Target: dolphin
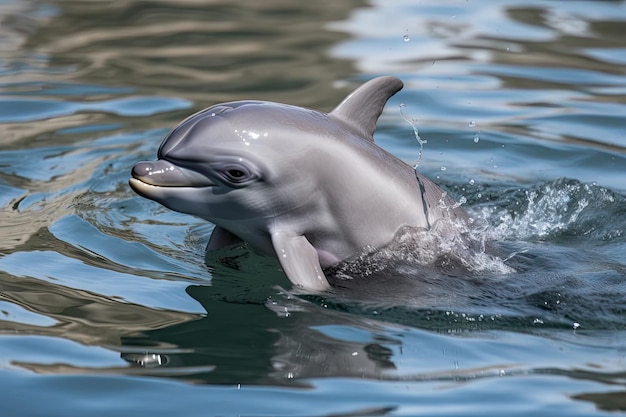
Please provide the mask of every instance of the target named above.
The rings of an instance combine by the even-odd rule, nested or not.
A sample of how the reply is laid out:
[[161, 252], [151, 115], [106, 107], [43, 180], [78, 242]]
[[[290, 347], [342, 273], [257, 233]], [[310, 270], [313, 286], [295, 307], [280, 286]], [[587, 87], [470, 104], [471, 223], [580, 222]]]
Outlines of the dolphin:
[[135, 163], [129, 184], [136, 193], [176, 211], [197, 216], [215, 224], [206, 251], [213, 251], [244, 241], [255, 250], [277, 258], [283, 270], [293, 285], [308, 291], [321, 291], [331, 288], [323, 270], [361, 254], [365, 248], [381, 248], [391, 243], [399, 231], [407, 227], [429, 229], [443, 219], [466, 219], [466, 214], [444, 191], [412, 167], [375, 144], [373, 137], [377, 121], [388, 99], [403, 87], [402, 81], [393, 76], [382, 76], [367, 82], [350, 94], [329, 113], [289, 105], [263, 101], [236, 101], [219, 104], [196, 113], [184, 120], [165, 137], [158, 150], [158, 160]]

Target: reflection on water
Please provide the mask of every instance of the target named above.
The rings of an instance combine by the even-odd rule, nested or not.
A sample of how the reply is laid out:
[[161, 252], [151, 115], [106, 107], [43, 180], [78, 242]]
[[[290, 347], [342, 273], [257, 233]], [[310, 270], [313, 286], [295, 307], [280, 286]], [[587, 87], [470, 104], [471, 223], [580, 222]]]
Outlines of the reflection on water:
[[[498, 146], [514, 146], [505, 159], [496, 158], [492, 149], [480, 165], [498, 176], [511, 175], [518, 179], [526, 171], [532, 180], [571, 176], [570, 171], [576, 170], [578, 178], [591, 182], [601, 180], [604, 184], [624, 190], [622, 178], [626, 140], [624, 119], [615, 104], [624, 102], [624, 86], [623, 2], [529, 2], [511, 2], [508, 7], [493, 8], [485, 1], [474, 1], [472, 6], [456, 4], [441, 7], [433, 2], [415, 3], [400, 1], [401, 6], [378, 2], [379, 8], [359, 10], [356, 18], [334, 24], [333, 28], [348, 31], [357, 36], [352, 40], [341, 43], [332, 50], [336, 56], [354, 59], [358, 68], [367, 73], [400, 73], [410, 88], [410, 98], [404, 98], [408, 111], [417, 116], [422, 124], [444, 130], [449, 138], [451, 128], [465, 130], [466, 136], [483, 138], [486, 131], [507, 132], [506, 136], [498, 138]], [[368, 23], [380, 19], [395, 21], [394, 26], [371, 32]], [[479, 158], [484, 145], [483, 141], [472, 148], [472, 158]], [[453, 155], [446, 154], [446, 159], [436, 163], [452, 165]], [[401, 28], [410, 41], [404, 41], [397, 28]], [[597, 168], [601, 166], [604, 174], [599, 178]], [[528, 170], [529, 161], [538, 165]], [[540, 151], [533, 146], [536, 141], [540, 143]], [[458, 167], [463, 161], [454, 161]]]
[[[119, 345], [122, 335], [133, 334], [144, 330], [171, 326], [175, 324], [198, 319], [198, 315], [174, 311], [166, 311], [123, 302], [102, 295], [74, 289], [26, 277], [16, 280], [9, 280], [6, 276], [3, 280], [3, 299], [19, 307], [25, 311], [35, 313], [33, 322], [8, 320], [2, 323], [5, 331], [11, 329], [27, 334], [32, 333], [44, 336], [59, 336], [87, 345], [114, 346]], [[52, 320], [40, 324], [41, 317], [45, 317]], [[7, 314], [9, 319], [15, 314]]]
[[[626, 165], [625, 83], [626, 43], [623, 34], [626, 10], [624, 1], [409, 1], [339, 2], [149, 1], [101, 1], [4, 2], [0, 7], [0, 355], [3, 408], [19, 415], [110, 415], [114, 413], [218, 415], [410, 415], [432, 413], [456, 415], [460, 406], [473, 415], [532, 414], [592, 415], [625, 410], [624, 339], [626, 308], [626, 200], [623, 176]], [[328, 110], [361, 81], [386, 73], [402, 77], [407, 87], [389, 103], [378, 127], [377, 142], [412, 164], [419, 156], [412, 130], [398, 111], [414, 121], [425, 144], [420, 169], [456, 196], [464, 196], [469, 213], [486, 225], [483, 233], [496, 243], [513, 274], [486, 272], [477, 276], [457, 267], [442, 271], [417, 267], [401, 254], [380, 262], [367, 278], [355, 273], [331, 293], [320, 296], [294, 295], [277, 263], [240, 247], [220, 255], [228, 262], [203, 264], [204, 248], [212, 226], [132, 195], [126, 183], [134, 162], [154, 158], [161, 137], [187, 114], [218, 102], [247, 98], [270, 100]], [[18, 401], [25, 393], [48, 401]]]
[[49, 55], [51, 66], [69, 69], [68, 73], [60, 76], [114, 87], [131, 86], [153, 94], [173, 93], [192, 99], [203, 106], [215, 103], [252, 95], [269, 99], [279, 97], [291, 103], [313, 106], [335, 103], [320, 93], [320, 89], [327, 91], [346, 69], [347, 62], [342, 60], [332, 61], [325, 57], [325, 52], [331, 45], [346, 38], [345, 34], [326, 30], [327, 23], [345, 18], [350, 10], [364, 6], [366, 2], [353, 0], [339, 3], [326, 0], [295, 5], [287, 0], [269, 2], [219, 1], [207, 3], [202, 1], [158, 2], [148, 6], [141, 1], [105, 2], [63, 1], [56, 5], [56, 12], [62, 19], [49, 19], [40, 31], [29, 37], [24, 47]]

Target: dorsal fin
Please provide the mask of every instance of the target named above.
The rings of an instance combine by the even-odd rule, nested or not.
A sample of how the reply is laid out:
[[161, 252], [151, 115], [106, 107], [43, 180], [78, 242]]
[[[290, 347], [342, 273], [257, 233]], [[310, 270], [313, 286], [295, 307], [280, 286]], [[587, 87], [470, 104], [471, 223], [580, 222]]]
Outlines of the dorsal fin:
[[383, 108], [389, 98], [402, 89], [403, 85], [401, 80], [392, 76], [383, 76], [371, 80], [359, 87], [345, 98], [330, 114], [330, 116], [340, 120], [349, 126], [363, 137], [373, 141], [373, 134], [375, 130], [377, 121], [383, 110]]

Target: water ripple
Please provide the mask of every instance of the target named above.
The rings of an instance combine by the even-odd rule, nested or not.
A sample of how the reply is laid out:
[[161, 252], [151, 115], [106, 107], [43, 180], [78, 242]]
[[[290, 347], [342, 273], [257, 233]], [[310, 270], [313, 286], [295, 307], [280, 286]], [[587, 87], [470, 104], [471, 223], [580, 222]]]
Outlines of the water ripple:
[[[216, 0], [93, 2], [80, 0], [10, 1], [0, 3], [0, 354], [3, 410], [18, 415], [202, 414], [335, 415], [429, 414], [510, 415], [546, 414], [601, 415], [603, 410], [622, 411], [626, 256], [624, 170], [626, 165], [624, 1], [485, 0], [459, 1], [321, 1], [315, 2]], [[402, 77], [406, 88], [390, 101], [379, 123], [376, 141], [413, 165], [421, 152], [413, 134], [416, 126], [424, 142], [419, 168], [459, 199], [484, 228], [476, 232], [485, 240], [485, 259], [498, 260], [509, 273], [487, 268], [476, 274], [448, 257], [435, 266], [410, 263], [430, 250], [372, 264], [372, 275], [357, 274], [326, 295], [294, 295], [276, 261], [239, 247], [204, 258], [204, 247], [213, 226], [133, 195], [126, 182], [134, 162], [155, 157], [160, 139], [187, 114], [218, 102], [248, 98], [271, 100], [329, 110], [358, 84], [384, 72]]]

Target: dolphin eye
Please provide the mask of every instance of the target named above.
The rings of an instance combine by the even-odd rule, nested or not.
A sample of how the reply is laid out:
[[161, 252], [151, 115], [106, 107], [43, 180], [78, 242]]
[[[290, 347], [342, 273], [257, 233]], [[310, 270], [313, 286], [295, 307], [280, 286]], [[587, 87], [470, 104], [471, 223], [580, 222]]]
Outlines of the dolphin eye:
[[233, 179], [240, 179], [246, 176], [245, 172], [242, 171], [238, 169], [230, 169], [226, 171], [226, 174]]
[[220, 156], [218, 161], [212, 161], [210, 164], [211, 170], [213, 174], [218, 176], [221, 181], [230, 187], [237, 188], [246, 187], [262, 177], [260, 169], [253, 162], [238, 156], [234, 157], [224, 156]]
[[258, 179], [258, 174], [253, 170], [241, 164], [228, 164], [227, 166], [219, 167], [222, 168], [218, 170], [224, 180], [232, 186], [244, 186], [253, 180]]

